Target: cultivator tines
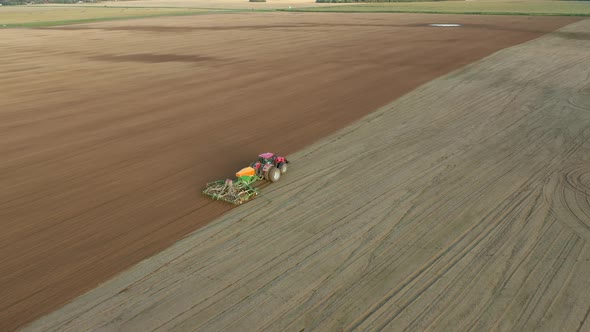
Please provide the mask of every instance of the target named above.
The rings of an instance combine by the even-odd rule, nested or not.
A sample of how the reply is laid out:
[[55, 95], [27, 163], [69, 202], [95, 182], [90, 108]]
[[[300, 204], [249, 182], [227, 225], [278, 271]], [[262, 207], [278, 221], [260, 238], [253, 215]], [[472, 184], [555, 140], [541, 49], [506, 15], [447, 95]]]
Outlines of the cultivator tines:
[[233, 204], [239, 205], [250, 199], [258, 194], [258, 190], [252, 187], [248, 184], [239, 180], [235, 181], [229, 180], [221, 180], [208, 183], [202, 193], [216, 200], [221, 200]]

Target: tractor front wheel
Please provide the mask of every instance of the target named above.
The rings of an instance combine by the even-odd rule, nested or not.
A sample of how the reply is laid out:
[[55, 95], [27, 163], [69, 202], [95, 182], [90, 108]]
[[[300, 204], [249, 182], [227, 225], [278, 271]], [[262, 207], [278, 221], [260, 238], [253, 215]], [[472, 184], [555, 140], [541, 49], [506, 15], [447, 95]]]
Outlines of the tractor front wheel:
[[279, 169], [275, 167], [271, 167], [266, 171], [265, 176], [266, 180], [270, 181], [271, 182], [276, 182], [280, 179], [281, 175], [281, 173]]
[[279, 171], [280, 169], [281, 174], [283, 174], [287, 172], [287, 167], [288, 169], [287, 163], [281, 163], [278, 165]]

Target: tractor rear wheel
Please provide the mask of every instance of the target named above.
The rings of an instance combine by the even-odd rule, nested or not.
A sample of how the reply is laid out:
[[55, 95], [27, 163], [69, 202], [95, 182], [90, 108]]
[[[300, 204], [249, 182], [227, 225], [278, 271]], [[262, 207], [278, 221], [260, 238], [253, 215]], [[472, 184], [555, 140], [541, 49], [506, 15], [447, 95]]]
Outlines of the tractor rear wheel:
[[271, 167], [266, 171], [265, 176], [266, 180], [270, 181], [271, 182], [276, 182], [280, 179], [281, 175], [281, 173], [279, 169], [275, 167]]
[[281, 163], [278, 165], [279, 171], [280, 169], [281, 174], [283, 174], [287, 172], [287, 169], [288, 167], [286, 163]]

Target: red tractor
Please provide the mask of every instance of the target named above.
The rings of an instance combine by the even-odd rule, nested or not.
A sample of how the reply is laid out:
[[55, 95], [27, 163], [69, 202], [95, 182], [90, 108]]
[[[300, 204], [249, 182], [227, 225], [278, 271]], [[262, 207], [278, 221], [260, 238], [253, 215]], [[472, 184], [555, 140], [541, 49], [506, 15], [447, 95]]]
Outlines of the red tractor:
[[258, 160], [249, 166], [256, 170], [256, 174], [263, 177], [267, 180], [271, 182], [275, 182], [279, 180], [282, 174], [286, 173], [288, 166], [286, 165], [290, 162], [284, 157], [278, 156], [272, 153], [269, 152], [258, 155]]
[[258, 195], [260, 190], [252, 186], [255, 183], [260, 180], [266, 179], [267, 181], [274, 182], [278, 181], [283, 173], [287, 172], [287, 165], [289, 162], [285, 157], [277, 156], [272, 153], [263, 153], [258, 156], [258, 160], [250, 165], [250, 167], [245, 167], [236, 173], [236, 180], [229, 179], [216, 181], [208, 183], [202, 193], [216, 200], [220, 200], [237, 205], [241, 204]]

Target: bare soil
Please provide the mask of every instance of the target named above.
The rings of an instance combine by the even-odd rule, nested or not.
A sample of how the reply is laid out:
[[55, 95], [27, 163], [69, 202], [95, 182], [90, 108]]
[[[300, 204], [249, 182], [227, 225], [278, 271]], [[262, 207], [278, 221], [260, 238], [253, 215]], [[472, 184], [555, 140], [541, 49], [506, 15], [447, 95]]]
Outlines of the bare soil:
[[[576, 20], [571, 18], [369, 14], [304, 14], [272, 13], [181, 17], [89, 24], [46, 29], [0, 31], [2, 43], [0, 118], [0, 246], [0, 331], [13, 329], [55, 309], [134, 264], [158, 252], [231, 209], [201, 197], [200, 191], [206, 181], [230, 177], [259, 153], [269, 151], [289, 155], [356, 120], [430, 80], [505, 48], [538, 37]], [[431, 28], [428, 23], [463, 23], [462, 28]]]
[[426, 84], [351, 125], [291, 155], [294, 165], [281, 181], [268, 187], [263, 196], [229, 213], [158, 254], [138, 264], [27, 327], [31, 331], [245, 331], [590, 331], [590, 66], [590, 44], [563, 36], [590, 32], [590, 20], [584, 20], [524, 44], [508, 48]]

